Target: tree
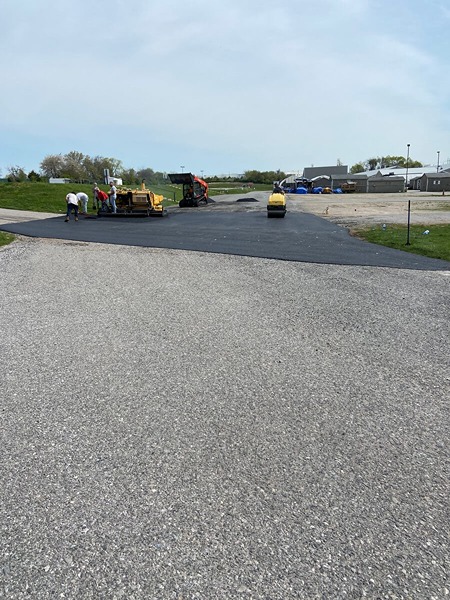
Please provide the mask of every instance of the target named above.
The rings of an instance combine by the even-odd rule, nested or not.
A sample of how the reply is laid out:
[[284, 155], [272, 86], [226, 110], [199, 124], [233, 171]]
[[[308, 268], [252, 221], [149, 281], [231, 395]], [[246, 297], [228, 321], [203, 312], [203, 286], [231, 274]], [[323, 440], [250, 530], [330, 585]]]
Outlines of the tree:
[[42, 175], [49, 178], [57, 178], [62, 176], [62, 172], [64, 167], [64, 160], [61, 154], [56, 155], [48, 155], [44, 158], [40, 164], [40, 170]]
[[[351, 167], [350, 172], [354, 173], [371, 170], [390, 168], [406, 168], [407, 159], [405, 157], [401, 156], [386, 155], [381, 157], [373, 157], [366, 160], [366, 161], [357, 163]], [[408, 167], [420, 167], [424, 165], [419, 161], [415, 161], [409, 158], [408, 163]]]
[[377, 158], [371, 158], [366, 161], [366, 170], [374, 170], [377, 168], [379, 161], [379, 159]]
[[137, 171], [137, 175], [139, 179], [139, 181], [145, 180], [146, 184], [156, 183], [155, 182], [155, 173], [153, 169], [149, 168], [144, 168]]
[[127, 169], [122, 171], [121, 176], [124, 184], [129, 185], [135, 186], [141, 182], [136, 171], [132, 168], [131, 169]]
[[84, 156], [81, 152], [75, 151], [70, 151], [64, 158], [64, 176], [75, 181], [80, 182], [86, 179], [85, 174], [85, 170], [83, 164]]
[[41, 181], [41, 179], [40, 175], [33, 170], [29, 172], [27, 177], [29, 181], [37, 182]]
[[22, 167], [15, 165], [17, 166], [9, 166], [7, 172], [7, 180], [11, 182], [21, 182], [26, 181], [27, 177], [25, 171]]
[[365, 171], [365, 164], [362, 162], [361, 162], [354, 164], [350, 169], [350, 173], [355, 174], [355, 173], [359, 173]]
[[255, 170], [245, 171], [241, 181], [247, 182], [258, 183], [272, 185], [274, 181], [280, 181], [285, 178], [286, 178], [286, 174], [279, 169], [275, 171], [266, 171], [262, 172]]

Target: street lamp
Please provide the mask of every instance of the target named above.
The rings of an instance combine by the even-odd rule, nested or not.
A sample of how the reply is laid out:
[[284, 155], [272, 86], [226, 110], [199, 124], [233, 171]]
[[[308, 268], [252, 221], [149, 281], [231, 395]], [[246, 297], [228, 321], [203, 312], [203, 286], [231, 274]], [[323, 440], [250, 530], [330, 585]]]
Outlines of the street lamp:
[[202, 170], [201, 169], [202, 178], [203, 180], [203, 175], [204, 171]]
[[437, 174], [439, 171], [439, 163], [440, 155], [440, 151], [437, 151]]
[[[409, 246], [410, 244], [410, 222], [411, 208], [410, 199], [408, 199], [408, 207], [407, 228], [407, 238], [406, 245]], [[406, 187], [405, 191], [407, 192], [408, 188], [408, 177], [409, 157], [410, 145], [408, 142], [407, 146], [407, 150], [406, 171]]]
[[183, 165], [180, 166], [180, 167], [182, 171], [183, 174], [184, 170], [185, 166]]
[[408, 189], [408, 175], [409, 163], [409, 159], [410, 145], [408, 142], [407, 146], [407, 150], [406, 169], [406, 182], [405, 180], [406, 186], [406, 192]]

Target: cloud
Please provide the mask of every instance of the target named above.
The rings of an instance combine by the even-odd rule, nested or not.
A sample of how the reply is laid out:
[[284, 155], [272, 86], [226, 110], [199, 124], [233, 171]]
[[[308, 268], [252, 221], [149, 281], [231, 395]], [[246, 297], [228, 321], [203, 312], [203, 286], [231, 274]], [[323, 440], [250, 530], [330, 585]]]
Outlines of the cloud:
[[[267, 168], [334, 161], [337, 157], [351, 163], [375, 153], [400, 153], [405, 139], [415, 140], [419, 158], [425, 161], [436, 143], [443, 149], [449, 132], [449, 84], [443, 76], [447, 59], [433, 25], [422, 19], [414, 3], [401, 1], [394, 7], [385, 0], [367, 0], [265, 1], [230, 2], [128, 0], [62, 2], [22, 0], [20, 7], [8, 0], [3, 11], [8, 25], [0, 42], [0, 68], [9, 93], [0, 96], [0, 134], [4, 138], [31, 139], [26, 152], [42, 158], [46, 153], [74, 149], [95, 154], [116, 155], [129, 166], [146, 164], [165, 171], [163, 161], [189, 155], [207, 172]], [[13, 143], [15, 157], [0, 155], [0, 162], [21, 163], [20, 152]]]

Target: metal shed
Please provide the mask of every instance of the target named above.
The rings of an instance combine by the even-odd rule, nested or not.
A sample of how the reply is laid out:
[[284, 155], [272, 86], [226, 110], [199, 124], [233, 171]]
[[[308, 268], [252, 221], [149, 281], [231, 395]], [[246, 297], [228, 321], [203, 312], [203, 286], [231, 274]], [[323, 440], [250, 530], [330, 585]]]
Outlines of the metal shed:
[[333, 174], [346, 175], [348, 174], [348, 165], [333, 165], [335, 166], [311, 167], [305, 167], [303, 171], [303, 177], [308, 179], [312, 179], [316, 177], [323, 176], [332, 176]]
[[332, 188], [335, 189], [339, 188], [345, 183], [351, 181], [356, 183], [356, 193], [367, 193], [367, 183], [368, 179], [366, 174], [350, 175], [352, 174], [341, 175], [343, 174], [332, 174]]
[[440, 172], [438, 173], [427, 173], [423, 175], [420, 179], [418, 188], [420, 191], [431, 192], [435, 192], [450, 191], [450, 173], [446, 172]]
[[367, 191], [370, 193], [390, 193], [405, 192], [405, 178], [401, 176], [391, 175], [383, 175], [380, 171], [378, 173], [368, 178], [367, 185]]

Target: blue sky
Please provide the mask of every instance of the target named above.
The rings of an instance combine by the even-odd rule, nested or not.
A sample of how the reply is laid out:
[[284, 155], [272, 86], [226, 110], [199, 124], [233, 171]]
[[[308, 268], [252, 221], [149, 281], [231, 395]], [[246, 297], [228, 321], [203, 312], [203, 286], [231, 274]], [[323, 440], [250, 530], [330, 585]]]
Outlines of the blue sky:
[[44, 156], [74, 151], [120, 159], [127, 168], [149, 167], [161, 171], [177, 171], [181, 168], [203, 175], [238, 173], [248, 170], [300, 170], [310, 165], [352, 164], [370, 157], [388, 154], [406, 155], [406, 143], [411, 143], [410, 157], [428, 164], [436, 164], [438, 150], [441, 164], [450, 157], [450, 102], [449, 53], [450, 7], [448, 0], [248, 0], [76, 0], [3, 0], [1, 8], [0, 71], [3, 92], [0, 96], [0, 172], [3, 176], [11, 164], [37, 170]]

